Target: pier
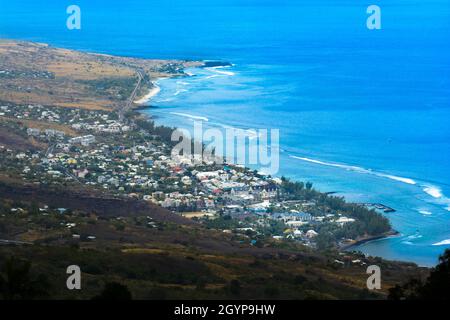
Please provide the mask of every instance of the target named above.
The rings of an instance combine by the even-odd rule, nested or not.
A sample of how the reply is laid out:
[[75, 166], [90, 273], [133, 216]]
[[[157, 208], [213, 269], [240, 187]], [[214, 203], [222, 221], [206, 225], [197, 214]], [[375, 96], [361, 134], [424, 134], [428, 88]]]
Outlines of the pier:
[[382, 211], [385, 213], [390, 213], [395, 212], [397, 211], [393, 208], [383, 204], [379, 203], [363, 203], [360, 205], [362, 205], [368, 208], [369, 209], [374, 209]]

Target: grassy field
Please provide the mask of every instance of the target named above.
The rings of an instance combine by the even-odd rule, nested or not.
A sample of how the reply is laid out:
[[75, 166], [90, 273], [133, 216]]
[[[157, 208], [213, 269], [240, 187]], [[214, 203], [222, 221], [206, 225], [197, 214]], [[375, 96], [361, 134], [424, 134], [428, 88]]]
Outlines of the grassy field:
[[44, 44], [6, 40], [0, 40], [0, 100], [23, 104], [32, 104], [53, 105], [63, 107], [72, 107], [95, 110], [110, 110], [121, 106], [135, 87], [138, 79], [137, 73], [138, 69], [144, 76], [143, 84], [138, 93], [144, 96], [145, 88], [151, 87], [151, 81], [161, 77], [168, 77], [180, 74], [184, 66], [200, 65], [200, 62], [194, 62], [170, 60], [153, 60], [118, 57], [100, 54], [94, 54], [52, 47]]

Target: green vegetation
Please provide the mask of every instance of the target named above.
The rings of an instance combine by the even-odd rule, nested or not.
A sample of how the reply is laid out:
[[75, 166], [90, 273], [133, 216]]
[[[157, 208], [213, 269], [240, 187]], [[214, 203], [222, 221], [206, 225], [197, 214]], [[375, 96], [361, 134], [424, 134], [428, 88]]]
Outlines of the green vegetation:
[[26, 299], [26, 300], [38, 298], [46, 298], [49, 293], [50, 284], [48, 278], [44, 275], [39, 275], [35, 277], [31, 273], [31, 263], [26, 260], [18, 259], [13, 256], [7, 259], [3, 264], [0, 271], [0, 296], [6, 300]]
[[119, 96], [120, 100], [125, 100], [129, 98], [135, 87], [137, 82], [138, 81], [136, 77], [119, 77], [115, 78], [109, 77], [111, 78], [106, 78], [91, 80], [76, 80], [80, 83], [88, 86], [93, 93], [101, 95], [104, 95], [106, 92], [114, 96]]
[[396, 300], [416, 300], [420, 299], [431, 300], [450, 300], [450, 249], [447, 249], [439, 259], [439, 264], [432, 270], [424, 282], [421, 278], [413, 278], [404, 284], [402, 285], [397, 285], [389, 290], [389, 299]]
[[[347, 254], [345, 266], [337, 265], [332, 261], [343, 259], [337, 252], [319, 253], [292, 242], [272, 242], [265, 240], [251, 245], [241, 241], [242, 237], [208, 229], [201, 225], [164, 222], [159, 219], [150, 219], [148, 215], [154, 216], [152, 211], [144, 211], [142, 215], [122, 216], [96, 216], [82, 210], [68, 210], [61, 214], [56, 208], [49, 207], [43, 210], [42, 205], [35, 202], [28, 203], [19, 201], [3, 200], [0, 207], [0, 239], [15, 239], [26, 240], [32, 237], [35, 241], [24, 243], [18, 242], [0, 246], [0, 296], [4, 299], [140, 299], [264, 299], [268, 298], [279, 299], [351, 299], [363, 296], [367, 298], [383, 298], [386, 292], [365, 294], [365, 266], [350, 262], [356, 258], [368, 264], [376, 264], [391, 272], [384, 281], [386, 288], [417, 275], [417, 270], [409, 265], [387, 262], [378, 259], [372, 260], [361, 255]], [[82, 273], [82, 291], [66, 289], [66, 267], [74, 264], [80, 266]], [[233, 223], [225, 216], [216, 223]], [[96, 235], [94, 240], [89, 240], [88, 235]], [[251, 231], [246, 236], [255, 236]], [[72, 238], [77, 233], [80, 238]]]
[[284, 199], [293, 200], [302, 200], [313, 201], [315, 204], [315, 208], [312, 213], [316, 212], [320, 215], [324, 213], [331, 214], [339, 214], [357, 220], [354, 222], [346, 224], [341, 227], [334, 225], [324, 225], [318, 229], [319, 235], [317, 240], [321, 248], [331, 246], [332, 243], [341, 239], [355, 239], [367, 236], [381, 235], [390, 231], [391, 227], [388, 219], [374, 210], [370, 210], [358, 204], [346, 202], [344, 198], [329, 195], [315, 190], [312, 183], [294, 182], [286, 178], [282, 178], [281, 195]]

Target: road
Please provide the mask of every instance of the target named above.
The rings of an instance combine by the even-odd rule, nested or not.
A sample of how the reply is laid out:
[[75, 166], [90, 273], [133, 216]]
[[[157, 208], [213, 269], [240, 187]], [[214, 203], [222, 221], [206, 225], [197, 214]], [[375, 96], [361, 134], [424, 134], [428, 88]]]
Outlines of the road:
[[33, 243], [29, 242], [21, 241], [12, 240], [0, 239], [0, 245], [30, 245]]
[[[59, 169], [61, 171], [67, 176], [71, 178], [80, 184], [82, 184], [76, 176], [71, 173], [68, 169], [63, 166], [59, 165], [57, 165], [55, 169]], [[45, 152], [45, 157], [48, 157], [50, 153], [51, 155], [56, 145], [57, 144], [51, 144], [47, 149], [46, 154]]]
[[136, 72], [138, 76], [138, 81], [132, 93], [125, 106], [119, 109], [119, 121], [122, 122], [123, 122], [125, 113], [129, 111], [130, 110], [132, 105], [136, 98], [136, 95], [142, 82], [143, 78], [144, 78], [141, 70], [136, 70]]

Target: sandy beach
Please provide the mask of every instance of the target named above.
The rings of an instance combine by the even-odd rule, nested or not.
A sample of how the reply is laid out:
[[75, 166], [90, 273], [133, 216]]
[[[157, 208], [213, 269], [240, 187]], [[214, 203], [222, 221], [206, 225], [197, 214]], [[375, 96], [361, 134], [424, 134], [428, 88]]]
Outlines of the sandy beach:
[[142, 105], [148, 103], [151, 99], [154, 96], [160, 92], [160, 87], [153, 83], [153, 87], [149, 92], [148, 94], [137, 100], [133, 101], [133, 103], [140, 105]]

